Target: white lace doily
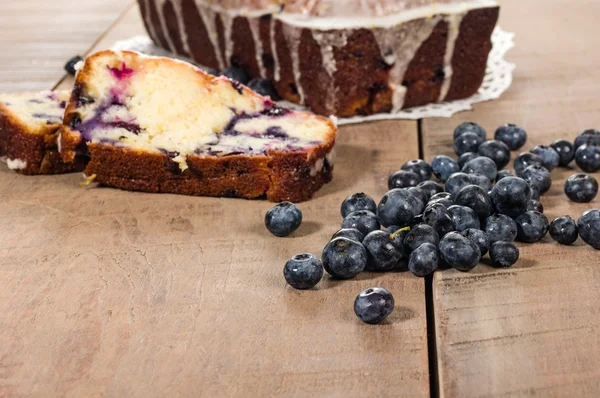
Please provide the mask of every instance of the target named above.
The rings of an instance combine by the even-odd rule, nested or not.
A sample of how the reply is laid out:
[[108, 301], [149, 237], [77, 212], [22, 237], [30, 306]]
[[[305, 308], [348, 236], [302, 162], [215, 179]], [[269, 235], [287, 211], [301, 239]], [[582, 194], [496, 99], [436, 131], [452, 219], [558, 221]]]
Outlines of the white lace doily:
[[[472, 109], [472, 104], [483, 102], [499, 98], [511, 85], [515, 66], [516, 65], [505, 60], [505, 55], [514, 45], [514, 33], [504, 31], [500, 27], [496, 27], [492, 35], [492, 41], [493, 47], [489, 56], [484, 82], [477, 93], [469, 98], [447, 102], [438, 103], [402, 110], [396, 113], [381, 113], [368, 116], [359, 116], [348, 118], [338, 118], [338, 125], [358, 123], [368, 121], [398, 119], [419, 119], [433, 117], [450, 117], [456, 113]], [[170, 57], [192, 62], [189, 58], [176, 55], [155, 45], [149, 37], [143, 35], [117, 42], [111, 49], [116, 50], [131, 50], [150, 55]], [[295, 109], [307, 110], [307, 108], [286, 101], [282, 101], [285, 106]]]

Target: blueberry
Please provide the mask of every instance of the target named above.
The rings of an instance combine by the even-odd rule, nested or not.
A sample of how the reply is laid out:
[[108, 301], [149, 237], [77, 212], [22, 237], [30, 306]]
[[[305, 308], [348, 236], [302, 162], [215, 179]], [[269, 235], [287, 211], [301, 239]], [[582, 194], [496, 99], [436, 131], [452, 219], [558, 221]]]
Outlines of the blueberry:
[[468, 185], [473, 185], [473, 181], [471, 177], [467, 174], [463, 172], [458, 172], [460, 173], [455, 173], [447, 180], [445, 188], [446, 188], [446, 191], [453, 195], [455, 195], [463, 188]]
[[478, 151], [478, 155], [492, 159], [495, 163], [498, 170], [504, 168], [509, 162], [511, 158], [510, 151], [506, 144], [501, 141], [495, 140], [491, 140], [483, 143], [479, 146]]
[[575, 160], [578, 166], [584, 171], [590, 173], [596, 172], [600, 170], [600, 146], [581, 145], [576, 151], [575, 156]]
[[442, 259], [450, 266], [460, 271], [470, 271], [479, 263], [481, 256], [481, 252], [478, 246], [469, 239], [456, 232], [449, 232], [440, 242], [439, 248]]
[[434, 157], [431, 164], [434, 175], [442, 182], [446, 182], [450, 175], [460, 171], [458, 163], [453, 159], [448, 156], [443, 155], [439, 155]]
[[72, 58], [65, 64], [64, 68], [67, 73], [72, 76], [75, 76], [77, 72], [75, 68], [75, 67], [78, 63], [83, 61], [83, 58], [80, 56], [76, 56]]
[[367, 252], [364, 246], [360, 243], [346, 238], [341, 237], [334, 239], [327, 244], [324, 249], [322, 255], [322, 262], [325, 269], [331, 276], [340, 279], [349, 279], [354, 277], [363, 271], [367, 264]]
[[528, 167], [534, 165], [543, 167], [543, 161], [539, 156], [529, 152], [524, 152], [517, 156], [514, 162], [514, 166], [516, 175], [520, 177], [522, 176], [522, 172]]
[[575, 152], [580, 146], [585, 145], [596, 146], [600, 146], [600, 131], [593, 129], [588, 129], [581, 132], [576, 139], [574, 143]]
[[357, 241], [358, 242], [362, 242], [364, 238], [364, 234], [361, 233], [358, 229], [350, 228], [344, 228], [339, 230], [332, 236], [332, 240], [339, 237], [342, 237]]
[[422, 202], [427, 204], [428, 198], [426, 191], [418, 187], [410, 187], [406, 190]]
[[579, 173], [569, 177], [565, 183], [564, 188], [565, 193], [572, 201], [580, 203], [587, 203], [593, 200], [597, 195], [599, 187], [597, 180], [593, 177], [587, 174]]
[[477, 152], [478, 148], [484, 141], [477, 134], [473, 133], [466, 133], [455, 139], [454, 144], [454, 150], [457, 155], [462, 155], [468, 152]]
[[324, 273], [322, 264], [320, 260], [311, 254], [307, 253], [294, 256], [286, 263], [283, 271], [284, 277], [288, 284], [297, 289], [309, 289], [315, 286], [321, 279]]
[[250, 77], [248, 73], [243, 69], [239, 67], [232, 66], [225, 69], [221, 72], [221, 75], [245, 85], [250, 81]]
[[453, 135], [453, 139], [455, 140], [462, 135], [466, 133], [474, 133], [480, 137], [481, 141], [485, 141], [487, 138], [487, 134], [485, 130], [479, 125], [473, 122], [466, 122], [459, 125], [454, 131]]
[[474, 185], [470, 185], [461, 189], [459, 193], [455, 196], [454, 201], [457, 205], [469, 207], [475, 212], [480, 219], [484, 219], [493, 213], [493, 204], [487, 192], [481, 187]]
[[384, 288], [375, 287], [364, 290], [356, 297], [354, 304], [354, 310], [356, 315], [364, 322], [368, 324], [377, 324], [381, 322], [389, 316], [393, 312], [395, 304], [394, 298], [390, 292]]
[[517, 177], [506, 177], [499, 181], [494, 187], [491, 192], [491, 199], [497, 211], [510, 217], [516, 217], [528, 210], [527, 209], [531, 196], [531, 189], [525, 180]]
[[388, 181], [388, 189], [416, 187], [421, 181], [421, 177], [415, 173], [411, 171], [403, 170], [399, 170], [389, 176]]
[[424, 181], [420, 183], [417, 187], [423, 190], [427, 196], [427, 200], [425, 202], [429, 201], [430, 200], [432, 196], [436, 195], [436, 194], [444, 192], [444, 186], [436, 182], [432, 181], [428, 180], [430, 181]]
[[519, 250], [514, 244], [510, 242], [499, 241], [494, 243], [490, 246], [489, 253], [492, 263], [493, 267], [506, 268], [510, 267], [518, 261], [519, 257]]
[[533, 165], [527, 167], [521, 174], [521, 178], [523, 178], [532, 188], [537, 190], [541, 194], [546, 193], [550, 188], [552, 184], [552, 179], [550, 173], [546, 168], [542, 166]]
[[278, 204], [267, 212], [265, 216], [265, 224], [268, 230], [274, 235], [278, 237], [286, 237], [298, 229], [302, 222], [302, 212], [297, 206], [289, 202], [283, 202]]
[[439, 263], [439, 254], [437, 246], [429, 243], [424, 243], [413, 251], [410, 255], [408, 266], [409, 270], [417, 277], [424, 277], [433, 273], [438, 269]]
[[571, 245], [577, 240], [578, 236], [578, 230], [577, 223], [569, 216], [565, 216], [554, 219], [550, 224], [549, 229], [550, 236], [557, 242], [563, 245]]
[[454, 205], [455, 204], [451, 198], [451, 195], [440, 195], [443, 194], [448, 194], [446, 193], [440, 193], [442, 194], [437, 194], [433, 196], [427, 204], [426, 207], [428, 207], [434, 204], [439, 204], [447, 208]]
[[468, 162], [464, 166], [461, 171], [467, 174], [480, 174], [485, 176], [491, 181], [495, 181], [497, 174], [497, 167], [493, 160], [489, 158], [480, 156]]
[[372, 231], [380, 229], [380, 224], [377, 217], [373, 212], [366, 210], [359, 210], [349, 214], [343, 221], [342, 224], [342, 228], [353, 228], [358, 230], [365, 236]]
[[596, 209], [592, 209], [583, 213], [579, 219], [577, 224], [580, 236], [584, 242], [596, 249], [600, 251], [600, 210]]
[[428, 243], [433, 245], [437, 247], [439, 244], [439, 236], [433, 227], [427, 224], [419, 224], [414, 227], [406, 233], [404, 240], [404, 246], [409, 253], [413, 251], [423, 244]]
[[398, 267], [404, 256], [403, 246], [395, 244], [389, 234], [384, 231], [372, 231], [363, 239], [363, 245], [367, 251], [368, 261], [369, 268], [375, 271], [389, 271], [397, 267]]
[[448, 212], [451, 216], [454, 222], [455, 230], [460, 232], [464, 230], [473, 228], [476, 229], [480, 229], [480, 221], [477, 215], [474, 210], [468, 207], [459, 205], [453, 205], [448, 208]]
[[526, 143], [527, 139], [527, 135], [526, 131], [522, 128], [514, 124], [505, 124], [497, 129], [495, 133], [495, 139], [504, 143], [511, 150], [518, 150]]
[[351, 213], [355, 211], [362, 210], [367, 210], [376, 213], [377, 207], [375, 201], [369, 196], [362, 192], [360, 193], [355, 193], [347, 197], [343, 202], [341, 206], [341, 214], [343, 218], [347, 217]]
[[517, 236], [518, 230], [516, 222], [511, 218], [502, 214], [497, 214], [487, 217], [483, 224], [483, 229], [487, 235], [491, 243], [502, 241], [511, 242], [515, 240]]
[[265, 96], [269, 96], [272, 100], [277, 101], [281, 99], [272, 83], [269, 80], [260, 78], [255, 78], [248, 83], [248, 87], [259, 94]]
[[515, 219], [517, 226], [518, 233], [517, 234], [517, 240], [527, 243], [534, 243], [540, 241], [547, 234], [549, 227], [549, 223], [546, 217], [541, 213], [533, 211], [527, 211]]
[[423, 212], [423, 222], [433, 227], [440, 237], [442, 237], [455, 229], [454, 222], [446, 207], [439, 203], [435, 203], [427, 206]]
[[535, 199], [531, 199], [529, 202], [527, 209], [529, 211], [537, 211], [541, 213], [544, 213], [544, 209], [543, 205], [539, 201]]
[[415, 173], [420, 176], [421, 181], [420, 182], [428, 180], [431, 178], [433, 171], [430, 165], [421, 159], [416, 160], [410, 160], [405, 163], [401, 168], [401, 170], [411, 171]]
[[543, 167], [545, 167], [548, 171], [552, 171], [554, 169], [559, 166], [560, 160], [560, 156], [556, 150], [553, 147], [544, 145], [539, 145], [535, 147], [529, 151], [537, 155], [541, 158]]
[[397, 225], [404, 226], [408, 224], [414, 217], [422, 212], [424, 205], [422, 202], [405, 189], [393, 189], [386, 193], [381, 200], [378, 206], [378, 214], [380, 222], [384, 226]]
[[458, 161], [457, 161], [460, 168], [461, 170], [467, 162], [480, 156], [477, 153], [473, 152], [467, 152], [461, 155], [460, 154]]
[[491, 243], [489, 237], [483, 230], [471, 228], [460, 232], [460, 234], [468, 239], [476, 245], [480, 250], [481, 256], [484, 256], [488, 251]]
[[476, 185], [482, 188], [485, 192], [489, 192], [492, 190], [493, 186], [492, 182], [485, 176], [480, 174], [475, 173], [473, 174], [469, 174], [470, 178], [472, 182], [472, 185]]
[[559, 157], [559, 166], [563, 167], [568, 166], [570, 162], [574, 159], [575, 151], [574, 147], [572, 143], [568, 141], [563, 139], [555, 140], [550, 146], [558, 153]]
[[496, 179], [496, 183], [497, 182], [504, 178], [509, 177], [514, 177], [515, 175], [515, 173], [511, 170], [500, 170], [497, 175]]

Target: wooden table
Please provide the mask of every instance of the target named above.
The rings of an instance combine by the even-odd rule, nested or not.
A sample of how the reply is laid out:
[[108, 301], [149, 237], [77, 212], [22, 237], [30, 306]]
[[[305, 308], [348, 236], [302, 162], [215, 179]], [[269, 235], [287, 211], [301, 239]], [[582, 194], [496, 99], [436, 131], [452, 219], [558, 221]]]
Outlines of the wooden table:
[[[517, 47], [508, 55], [518, 66], [512, 88], [499, 100], [475, 106], [475, 110], [447, 119], [373, 123], [341, 128], [335, 180], [302, 207], [306, 222], [292, 238], [276, 239], [265, 230], [262, 221], [269, 202], [130, 193], [116, 190], [77, 188], [81, 176], [22, 177], [0, 166], [0, 314], [0, 396], [367, 396], [600, 396], [600, 253], [578, 242], [574, 247], [561, 247], [547, 238], [539, 244], [521, 246], [521, 260], [514, 268], [499, 271], [482, 264], [469, 274], [445, 270], [424, 281], [406, 273], [364, 274], [352, 281], [338, 282], [325, 278], [315, 291], [300, 292], [287, 287], [281, 275], [284, 262], [293, 254], [308, 251], [318, 254], [340, 222], [339, 204], [350, 192], [365, 191], [380, 199], [384, 192], [386, 176], [408, 159], [451, 152], [451, 131], [460, 121], [475, 120], [491, 131], [507, 121], [523, 124], [531, 134], [526, 148], [562, 137], [573, 138], [580, 129], [600, 126], [600, 36], [595, 33], [600, 4], [593, 0], [565, 1], [505, 0], [500, 25], [517, 33]], [[15, 91], [70, 87], [60, 67], [69, 57], [102, 48], [143, 31], [136, 4], [128, 0], [98, 0], [82, 2], [30, 0], [0, 3], [0, 91]], [[362, 289], [377, 285], [386, 287], [396, 295], [397, 309], [384, 325], [370, 326], [359, 323], [352, 311], [353, 298]], [[569, 203], [562, 192], [562, 183], [574, 170], [554, 171], [554, 186], [542, 201], [550, 218], [566, 214], [578, 217], [589, 206]]]

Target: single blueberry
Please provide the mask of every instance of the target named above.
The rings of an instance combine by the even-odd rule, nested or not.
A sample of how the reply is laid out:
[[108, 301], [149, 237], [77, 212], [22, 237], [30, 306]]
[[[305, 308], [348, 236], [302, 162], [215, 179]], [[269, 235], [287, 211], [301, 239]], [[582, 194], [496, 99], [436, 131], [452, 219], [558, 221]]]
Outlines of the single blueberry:
[[588, 129], [581, 132], [577, 137], [574, 143], [574, 147], [575, 151], [583, 145], [600, 146], [600, 131], [593, 129]]
[[372, 231], [377, 230], [381, 228], [379, 221], [377, 217], [373, 212], [366, 210], [358, 210], [351, 213], [346, 217], [344, 219], [342, 223], [342, 228], [353, 228], [358, 230], [365, 236]]
[[560, 156], [556, 150], [551, 146], [543, 145], [539, 145], [535, 147], [529, 152], [536, 154], [541, 158], [543, 165], [548, 171], [552, 171], [554, 169], [559, 166], [560, 160]]
[[429, 181], [423, 181], [416, 187], [422, 189], [425, 193], [427, 197], [427, 199], [425, 202], [429, 201], [434, 195], [444, 192], [444, 186], [436, 182], [428, 180]]
[[597, 180], [593, 177], [584, 173], [579, 173], [571, 176], [566, 180], [564, 187], [564, 192], [572, 201], [580, 203], [587, 203], [593, 200], [597, 195], [599, 187]]
[[531, 188], [524, 179], [516, 177], [506, 177], [499, 181], [494, 187], [491, 192], [491, 198], [495, 208], [499, 213], [507, 215], [510, 217], [516, 217], [528, 210], [527, 209], [531, 196]]
[[477, 152], [479, 147], [484, 141], [477, 134], [473, 133], [465, 133], [455, 139], [454, 144], [454, 150], [456, 154], [460, 156], [468, 152]]
[[577, 224], [580, 236], [584, 242], [596, 249], [600, 251], [600, 210], [596, 209], [592, 209], [583, 213], [579, 219]]
[[440, 181], [445, 182], [452, 174], [460, 171], [458, 163], [453, 159], [448, 156], [443, 155], [439, 155], [434, 157], [431, 163], [433, 173]]
[[334, 239], [327, 244], [324, 249], [322, 255], [322, 262], [325, 269], [331, 276], [340, 279], [349, 279], [354, 277], [363, 271], [367, 264], [367, 253], [365, 247], [360, 243], [350, 239], [341, 237]]
[[427, 206], [423, 212], [423, 222], [433, 227], [440, 237], [442, 237], [448, 233], [455, 230], [454, 222], [451, 215], [449, 214], [447, 209], [444, 205], [437, 203]]
[[541, 202], [537, 201], [539, 200], [531, 199], [529, 202], [527, 209], [529, 211], [537, 211], [541, 213], [544, 213], [544, 207]]
[[416, 187], [421, 181], [421, 177], [415, 173], [411, 171], [403, 170], [399, 170], [389, 176], [388, 181], [388, 189]]
[[590, 173], [594, 173], [600, 170], [600, 146], [582, 145], [576, 150], [575, 157], [576, 164], [584, 171]]
[[274, 235], [278, 237], [286, 237], [298, 229], [302, 222], [302, 212], [297, 206], [289, 202], [283, 202], [278, 204], [267, 212], [265, 216], [265, 224], [268, 230]]
[[466, 122], [459, 125], [454, 131], [453, 135], [453, 139], [455, 140], [462, 135], [466, 133], [474, 133], [479, 136], [482, 141], [484, 141], [488, 138], [485, 129], [479, 125], [473, 122]]
[[519, 257], [519, 250], [514, 244], [510, 242], [499, 241], [493, 243], [490, 247], [489, 252], [490, 258], [494, 267], [505, 268], [511, 267], [513, 265], [518, 261]]
[[459, 156], [458, 161], [457, 160], [460, 169], [462, 169], [467, 162], [480, 156], [475, 152], [467, 152]]
[[521, 178], [523, 178], [532, 188], [537, 190], [542, 195], [547, 192], [550, 188], [552, 184], [552, 179], [550, 173], [546, 168], [542, 166], [533, 165], [527, 167], [521, 174]]
[[521, 177], [524, 170], [528, 167], [534, 165], [543, 167], [543, 161], [539, 156], [529, 152], [523, 152], [516, 157], [514, 162], [514, 166], [515, 172], [517, 176]]
[[293, 256], [285, 265], [283, 271], [284, 277], [288, 284], [297, 289], [309, 289], [315, 286], [321, 279], [324, 273], [321, 261], [310, 253]]
[[471, 270], [479, 263], [481, 256], [481, 252], [478, 246], [469, 239], [456, 232], [451, 232], [444, 236], [440, 242], [439, 248], [442, 259], [450, 266], [460, 271], [466, 272]]
[[473, 228], [478, 229], [480, 228], [480, 222], [479, 218], [473, 209], [465, 206], [457, 205], [452, 206], [448, 207], [448, 212], [451, 216], [454, 222], [455, 230], [460, 232], [464, 230]]
[[478, 149], [478, 155], [492, 159], [495, 163], [498, 170], [502, 169], [510, 162], [511, 156], [510, 150], [504, 142], [496, 140], [490, 140], [481, 144]]
[[488, 251], [491, 243], [489, 238], [487, 234], [483, 231], [479, 229], [471, 228], [460, 232], [460, 234], [468, 239], [476, 245], [480, 250], [481, 256], [484, 256]]
[[355, 211], [362, 210], [366, 210], [370, 211], [374, 213], [377, 211], [377, 207], [375, 201], [369, 196], [362, 192], [360, 193], [355, 193], [347, 197], [343, 202], [341, 206], [341, 214], [343, 218], [347, 217], [351, 213]]
[[352, 228], [343, 228], [334, 233], [334, 234], [331, 239], [332, 240], [339, 237], [342, 237], [357, 241], [358, 242], [362, 242], [364, 238], [364, 236], [358, 229]]
[[463, 188], [469, 185], [473, 185], [473, 180], [469, 174], [462, 172], [452, 174], [447, 181], [445, 187], [447, 192], [448, 192], [454, 196]]
[[502, 241], [511, 242], [515, 240], [517, 236], [518, 230], [516, 222], [511, 218], [502, 214], [496, 214], [488, 217], [483, 224], [483, 229], [487, 235], [491, 243]]
[[379, 230], [370, 232], [364, 239], [362, 243], [367, 251], [368, 260], [367, 265], [371, 270], [378, 271], [389, 271], [399, 267], [400, 263], [404, 258], [404, 254], [403, 245], [399, 245], [395, 244], [392, 237], [387, 232]]
[[517, 225], [517, 240], [527, 243], [534, 243], [540, 241], [547, 234], [549, 227], [548, 219], [541, 213], [533, 211], [527, 211], [516, 218], [515, 221]]
[[406, 233], [404, 240], [404, 246], [408, 252], [412, 252], [420, 246], [425, 243], [429, 243], [437, 247], [439, 244], [440, 239], [438, 234], [433, 227], [427, 224], [419, 224], [414, 227]]
[[233, 80], [245, 85], [250, 81], [250, 77], [248, 73], [242, 68], [234, 66], [231, 66], [221, 71], [220, 75], [225, 76]]
[[400, 169], [413, 172], [420, 176], [421, 181], [420, 182], [428, 180], [431, 178], [433, 171], [430, 165], [421, 159], [415, 160], [410, 160], [405, 163]]
[[496, 183], [502, 179], [508, 177], [515, 177], [515, 173], [511, 170], [500, 170], [497, 175], [496, 179]]
[[439, 254], [437, 246], [429, 243], [424, 243], [413, 251], [410, 255], [409, 260], [408, 267], [411, 272], [414, 275], [418, 277], [425, 277], [435, 272], [439, 266]]
[[393, 189], [386, 193], [381, 200], [378, 206], [377, 213], [381, 224], [385, 227], [392, 225], [399, 225], [404, 226], [408, 224], [414, 217], [422, 212], [424, 204], [407, 190], [405, 189]]
[[269, 96], [272, 100], [277, 101], [281, 99], [271, 81], [265, 79], [259, 78], [255, 78], [248, 83], [248, 87], [259, 94], [265, 96]]
[[475, 173], [473, 174], [469, 174], [470, 177], [472, 182], [472, 185], [476, 185], [482, 188], [485, 192], [489, 192], [492, 190], [493, 186], [492, 182], [485, 176], [480, 174]]
[[395, 304], [394, 298], [390, 292], [384, 288], [377, 287], [364, 290], [356, 297], [354, 304], [354, 310], [357, 317], [367, 324], [377, 324], [381, 322], [389, 316], [393, 312]]
[[72, 76], [76, 75], [77, 71], [75, 68], [78, 63], [83, 61], [83, 59], [81, 56], [77, 55], [69, 60], [65, 65], [64, 68], [67, 73]]
[[472, 209], [480, 219], [484, 219], [493, 213], [493, 204], [487, 192], [481, 187], [474, 185], [470, 185], [461, 189], [459, 193], [455, 196], [454, 201], [457, 205], [464, 206]]
[[563, 139], [555, 140], [550, 146], [558, 153], [559, 157], [559, 166], [563, 167], [568, 166], [570, 162], [574, 159], [575, 151], [574, 147], [572, 143], [568, 141]]
[[495, 163], [492, 159], [486, 157], [480, 156], [468, 162], [464, 166], [461, 171], [467, 174], [480, 174], [485, 176], [491, 181], [495, 181], [497, 174], [498, 169]]
[[577, 239], [579, 237], [577, 223], [569, 216], [564, 216], [555, 219], [550, 223], [549, 230], [550, 235], [557, 243], [564, 245], [570, 245], [574, 243]]
[[526, 143], [527, 139], [527, 135], [526, 131], [522, 128], [514, 124], [505, 124], [497, 129], [495, 133], [495, 139], [504, 143], [509, 149], [514, 151], [519, 149]]

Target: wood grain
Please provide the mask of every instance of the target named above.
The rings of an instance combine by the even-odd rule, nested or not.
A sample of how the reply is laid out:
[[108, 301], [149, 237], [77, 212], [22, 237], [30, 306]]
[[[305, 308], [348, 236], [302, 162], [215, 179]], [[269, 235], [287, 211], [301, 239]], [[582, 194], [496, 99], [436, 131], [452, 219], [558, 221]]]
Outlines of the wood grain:
[[[521, 260], [513, 269], [497, 270], [482, 264], [469, 274], [448, 271], [436, 274], [434, 281], [434, 301], [440, 386], [441, 395], [447, 397], [495, 396], [600, 396], [600, 315], [596, 304], [600, 298], [600, 274], [597, 267], [600, 262], [600, 253], [578, 241], [574, 247], [559, 246], [548, 237], [538, 244], [521, 246]], [[600, 61], [598, 36], [588, 34], [596, 25], [595, 17], [600, 11], [600, 3], [593, 1], [502, 1], [501, 26], [516, 33], [517, 47], [509, 53], [509, 58], [517, 64], [513, 86], [500, 100], [477, 105], [474, 112], [460, 114], [450, 119], [430, 119], [423, 122], [423, 139], [427, 160], [440, 153], [451, 154], [452, 130], [462, 121], [471, 120], [481, 123], [492, 136], [496, 127], [508, 121], [523, 125], [529, 133], [529, 140], [523, 151], [562, 137], [573, 139], [581, 129], [600, 126], [600, 72], [596, 66]], [[570, 203], [563, 192], [564, 180], [577, 171], [575, 167], [553, 172], [554, 187], [542, 199], [549, 220], [567, 214], [577, 218], [587, 208], [600, 207], [600, 198], [586, 205]]]
[[107, 30], [120, 14], [133, 4], [133, 0], [76, 1], [70, 0], [20, 0], [22, 1], [0, 1], [0, 53], [2, 57], [0, 63], [0, 91], [5, 92], [32, 91], [51, 89], [64, 74], [63, 65], [73, 56], [83, 54], [101, 34]]

